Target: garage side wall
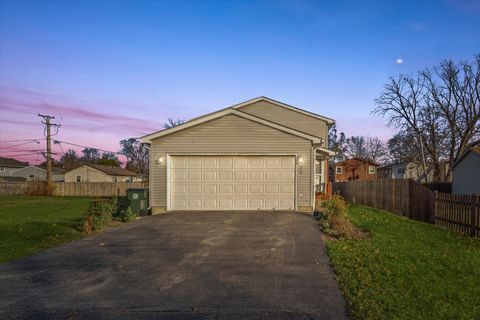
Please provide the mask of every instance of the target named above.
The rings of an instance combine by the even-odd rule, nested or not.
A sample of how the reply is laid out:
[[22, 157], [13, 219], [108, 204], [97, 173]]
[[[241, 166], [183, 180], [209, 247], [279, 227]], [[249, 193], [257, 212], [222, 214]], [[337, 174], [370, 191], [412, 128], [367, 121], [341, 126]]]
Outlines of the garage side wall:
[[297, 189], [296, 200], [298, 209], [307, 211], [311, 210], [311, 190], [312, 186], [311, 167], [311, 141], [262, 125], [235, 115], [226, 115], [226, 116], [153, 140], [151, 144], [151, 157], [150, 180], [151, 204], [155, 212], [164, 211], [166, 207], [167, 185], [167, 161], [159, 162], [159, 158], [166, 159], [168, 154], [295, 154], [302, 158], [302, 163], [297, 164]]

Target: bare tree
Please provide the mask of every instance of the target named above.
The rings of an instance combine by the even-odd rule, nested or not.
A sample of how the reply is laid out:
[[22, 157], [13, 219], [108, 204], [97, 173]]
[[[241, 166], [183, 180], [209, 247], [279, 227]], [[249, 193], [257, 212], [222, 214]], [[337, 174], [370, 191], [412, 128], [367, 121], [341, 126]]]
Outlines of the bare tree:
[[420, 155], [421, 153], [420, 147], [417, 142], [417, 139], [414, 133], [410, 132], [401, 131], [396, 134], [390, 139], [388, 141], [386, 147], [387, 151], [386, 152], [387, 162], [392, 163], [413, 162], [421, 162], [422, 160]]
[[[433, 167], [435, 181], [449, 178], [454, 160], [466, 150], [470, 144], [479, 140], [480, 132], [480, 56], [477, 55], [473, 63], [466, 62], [456, 63], [451, 60], [442, 61], [439, 66], [419, 72], [417, 77], [402, 75], [395, 79], [391, 77], [385, 87], [383, 92], [376, 101], [375, 114], [385, 116], [388, 120], [388, 124], [394, 126], [404, 132], [411, 132], [420, 148], [424, 164], [427, 160]], [[444, 178], [441, 174], [441, 163], [446, 159], [449, 165]]]
[[386, 152], [384, 143], [377, 137], [352, 136], [352, 137], [346, 139], [345, 148], [345, 152], [348, 157], [353, 158], [357, 158], [377, 163], [382, 162], [384, 159]]
[[185, 123], [185, 120], [169, 118], [168, 117], [167, 122], [163, 123], [163, 125], [164, 129], [168, 129], [182, 124]]
[[344, 160], [345, 154], [346, 135], [342, 132], [338, 133], [337, 130], [335, 122], [330, 128], [329, 130], [328, 137], [328, 149], [329, 149], [335, 152], [336, 154], [333, 161], [335, 162]]
[[127, 159], [126, 168], [133, 171], [141, 174], [147, 177], [148, 170], [149, 166], [149, 151], [146, 147], [141, 144], [141, 142], [134, 138], [128, 138], [120, 141], [121, 148], [121, 152]]

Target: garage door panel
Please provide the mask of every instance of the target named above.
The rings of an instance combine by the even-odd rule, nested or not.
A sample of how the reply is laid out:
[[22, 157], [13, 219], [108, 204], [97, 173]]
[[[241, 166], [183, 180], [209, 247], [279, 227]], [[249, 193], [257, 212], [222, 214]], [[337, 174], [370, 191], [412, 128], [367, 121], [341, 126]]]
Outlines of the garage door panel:
[[247, 181], [248, 179], [248, 171], [235, 171], [234, 174], [234, 181]]
[[187, 157], [187, 167], [190, 168], [198, 168], [202, 167], [202, 157], [200, 156], [191, 156]]
[[279, 207], [279, 199], [267, 199], [269, 198], [265, 199], [265, 209], [274, 209]]
[[219, 201], [218, 206], [219, 209], [224, 210], [234, 209], [233, 203], [233, 199], [221, 199], [220, 197]]
[[202, 172], [200, 171], [196, 171], [190, 170], [189, 172], [188, 170], [187, 177], [188, 181], [201, 181], [202, 179]]
[[249, 200], [248, 198], [248, 204], [249, 208], [256, 209], [264, 209], [263, 202], [265, 200], [261, 199], [254, 199], [250, 198]]
[[219, 194], [222, 195], [229, 195], [233, 194], [233, 185], [219, 185]]
[[235, 185], [234, 188], [234, 193], [237, 194], [247, 194], [248, 190], [248, 186], [246, 185]]
[[[189, 185], [188, 187], [187, 185], [188, 194], [193, 195], [201, 195], [202, 193], [202, 186], [200, 185]], [[175, 192], [175, 194], [184, 194], [180, 192], [179, 192]]]
[[216, 209], [217, 207], [217, 200], [216, 198], [212, 199], [207, 198], [203, 200], [203, 208], [208, 209]]
[[249, 193], [252, 194], [261, 194], [263, 195], [264, 190], [264, 186], [262, 185], [250, 185], [249, 188]]
[[266, 171], [265, 174], [265, 179], [266, 181], [271, 180], [278, 180], [280, 173], [277, 171]]
[[203, 174], [202, 179], [203, 177], [203, 181], [216, 181], [218, 176], [218, 172], [216, 171], [204, 171]]
[[203, 207], [202, 204], [202, 198], [188, 198], [187, 201], [187, 208], [197, 209], [201, 209]]
[[187, 200], [185, 199], [181, 199], [173, 198], [172, 201], [172, 207], [176, 209], [177, 210], [187, 209]]
[[295, 156], [172, 156], [170, 163], [170, 210], [283, 210], [294, 209], [295, 199]]
[[277, 196], [279, 192], [279, 185], [275, 185], [277, 184], [273, 185], [265, 185], [265, 193], [266, 195], [270, 195]]
[[203, 187], [203, 194], [207, 196], [211, 195], [212, 196], [216, 196], [218, 192], [217, 191], [217, 186], [215, 185], [206, 185], [204, 186]]
[[255, 181], [259, 181], [263, 180], [263, 172], [261, 171], [250, 171], [250, 180]]
[[218, 164], [219, 168], [232, 168], [233, 164], [233, 157], [225, 156], [221, 157], [219, 157]]
[[218, 176], [220, 181], [229, 181], [233, 180], [233, 171], [219, 171]]
[[240, 210], [249, 208], [248, 207], [248, 200], [245, 198], [235, 198], [234, 201], [234, 208]]
[[208, 168], [215, 168], [217, 167], [218, 157], [203, 157], [203, 167]]

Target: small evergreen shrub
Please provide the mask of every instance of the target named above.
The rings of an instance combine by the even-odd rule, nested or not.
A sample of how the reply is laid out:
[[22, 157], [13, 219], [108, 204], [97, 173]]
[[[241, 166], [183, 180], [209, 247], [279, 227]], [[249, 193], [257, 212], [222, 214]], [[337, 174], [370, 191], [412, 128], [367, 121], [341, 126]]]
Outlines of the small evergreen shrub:
[[117, 201], [116, 197], [111, 199], [97, 199], [91, 202], [91, 203], [86, 216], [84, 217], [83, 224], [83, 232], [87, 234], [91, 234], [102, 230], [106, 227], [111, 223], [113, 219], [113, 215], [117, 210]]
[[130, 206], [129, 206], [125, 209], [120, 210], [120, 212], [118, 216], [118, 220], [119, 219], [123, 222], [128, 222], [136, 219], [136, 214], [134, 213], [133, 212]]

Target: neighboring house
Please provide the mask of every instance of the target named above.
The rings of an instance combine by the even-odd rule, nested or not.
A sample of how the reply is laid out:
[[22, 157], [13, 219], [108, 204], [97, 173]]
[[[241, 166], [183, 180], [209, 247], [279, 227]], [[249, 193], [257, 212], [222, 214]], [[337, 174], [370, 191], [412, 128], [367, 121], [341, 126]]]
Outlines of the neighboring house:
[[412, 179], [420, 183], [431, 182], [433, 181], [433, 171], [431, 166], [427, 166], [426, 175], [424, 172], [423, 163], [415, 162], [406, 162], [379, 167], [377, 169], [377, 178], [402, 179]]
[[66, 170], [60, 167], [52, 167], [52, 181], [57, 182], [64, 182], [65, 180], [65, 174]]
[[78, 167], [65, 172], [65, 182], [137, 182], [137, 174], [124, 168], [112, 166], [105, 165], [89, 164], [83, 164]]
[[[55, 182], [64, 182], [65, 178], [64, 176], [66, 171], [64, 168], [57, 166], [52, 166], [52, 181]], [[46, 165], [40, 165], [39, 167], [45, 170], [46, 170]]]
[[314, 205], [315, 191], [325, 190], [327, 159], [335, 154], [326, 148], [329, 127], [333, 124], [334, 120], [264, 97], [259, 97], [191, 120], [175, 127], [150, 134], [141, 138], [142, 142], [150, 146], [150, 202], [154, 213], [179, 210], [294, 210], [311, 212]]
[[335, 182], [341, 182], [359, 180], [376, 180], [377, 176], [376, 172], [378, 165], [372, 162], [364, 160], [357, 158], [353, 158], [334, 164], [334, 176]]
[[0, 157], [0, 176], [10, 176], [11, 172], [19, 169], [28, 166], [28, 163], [25, 163], [12, 158], [8, 158]]
[[36, 166], [32, 166], [30, 165], [10, 172], [10, 176], [15, 177], [22, 177], [26, 179], [28, 180], [26, 181], [46, 181], [47, 173], [45, 169], [40, 168]]
[[0, 176], [0, 182], [26, 182], [27, 180], [26, 178], [22, 177], [3, 176], [2, 176]]
[[480, 146], [472, 147], [456, 160], [452, 167], [453, 171], [452, 176], [452, 193], [457, 194], [474, 194], [472, 193], [480, 194]]

